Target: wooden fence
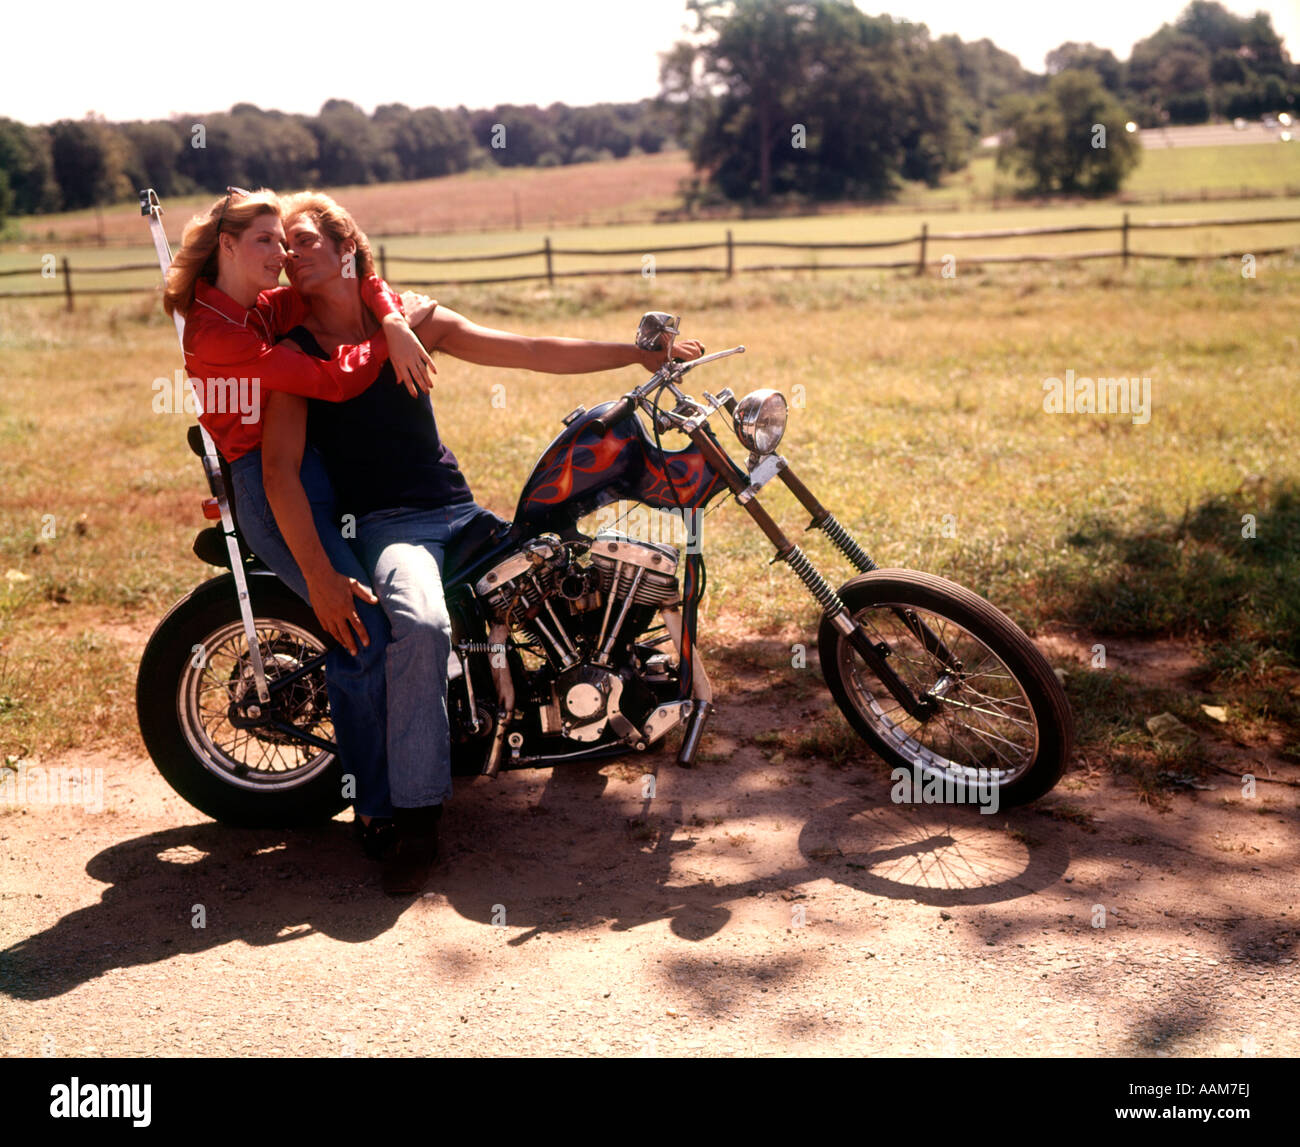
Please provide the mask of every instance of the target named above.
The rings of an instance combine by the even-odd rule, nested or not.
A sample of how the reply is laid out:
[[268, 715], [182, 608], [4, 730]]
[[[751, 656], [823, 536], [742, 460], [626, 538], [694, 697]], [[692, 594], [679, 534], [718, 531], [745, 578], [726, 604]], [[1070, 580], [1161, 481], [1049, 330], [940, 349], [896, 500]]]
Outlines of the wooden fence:
[[[1241, 257], [1242, 252], [1201, 254], [1136, 251], [1131, 246], [1132, 232], [1241, 226], [1270, 226], [1300, 223], [1300, 216], [1132, 222], [1127, 211], [1119, 224], [1092, 224], [969, 231], [929, 231], [929, 223], [922, 223], [919, 233], [892, 239], [853, 243], [736, 240], [728, 229], [722, 242], [687, 244], [654, 248], [558, 248], [546, 236], [541, 247], [503, 253], [451, 256], [390, 255], [382, 244], [377, 248], [381, 276], [396, 287], [424, 288], [544, 281], [552, 285], [559, 279], [646, 274], [645, 258], [654, 257], [654, 274], [703, 273], [733, 277], [737, 272], [872, 270], [913, 270], [918, 275], [946, 260], [931, 258], [935, 243], [1005, 240], [1035, 236], [1119, 233], [1119, 247], [1072, 252], [961, 255], [967, 265], [1066, 262], [1118, 258], [1126, 268], [1132, 259], [1191, 261]], [[737, 250], [782, 249], [813, 252], [885, 250], [915, 246], [915, 255], [888, 261], [754, 263], [736, 266]], [[392, 264], [410, 264], [419, 267], [541, 259], [541, 269], [517, 274], [466, 279], [416, 278], [406, 274], [390, 275]], [[73, 288], [73, 268], [65, 255], [56, 273], [62, 290], [0, 292], [0, 299], [63, 297], [68, 311], [73, 309], [76, 295], [137, 293], [149, 289], [140, 286]], [[637, 260], [637, 266], [555, 270], [556, 257], [628, 258]], [[658, 266], [659, 255], [706, 252], [722, 252], [722, 262]], [[99, 275], [158, 270], [155, 262], [102, 267], [86, 266], [80, 274]], [[1300, 249], [1300, 244], [1252, 250], [1254, 256], [1282, 254]], [[19, 268], [0, 272], [0, 277], [43, 275], [40, 269]]]

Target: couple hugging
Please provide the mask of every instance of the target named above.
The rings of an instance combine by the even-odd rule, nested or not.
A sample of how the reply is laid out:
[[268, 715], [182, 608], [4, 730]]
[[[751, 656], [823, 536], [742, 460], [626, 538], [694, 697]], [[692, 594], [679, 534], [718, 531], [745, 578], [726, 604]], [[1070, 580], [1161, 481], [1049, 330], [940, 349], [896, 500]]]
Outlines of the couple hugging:
[[[440, 580], [444, 553], [460, 532], [488, 511], [477, 504], [454, 456], [439, 437], [429, 393], [436, 373], [431, 349], [477, 364], [563, 374], [598, 371], [638, 364], [653, 373], [665, 357], [628, 344], [565, 338], [533, 338], [478, 325], [429, 298], [409, 293], [399, 298], [375, 273], [369, 243], [348, 212], [330, 197], [313, 191], [282, 198], [267, 190], [233, 190], [190, 221], [168, 275], [163, 307], [185, 317], [184, 356], [192, 384], [211, 393], [230, 377], [254, 380], [254, 410], [205, 410], [201, 419], [231, 469], [234, 507], [245, 543], [287, 585], [308, 602], [333, 642], [327, 656], [327, 683], [338, 754], [356, 784], [355, 811], [365, 850], [383, 862], [383, 888], [393, 896], [420, 892], [437, 853], [437, 826], [451, 786], [446, 680], [452, 630]], [[704, 349], [696, 340], [678, 340], [673, 357], [692, 360]]]

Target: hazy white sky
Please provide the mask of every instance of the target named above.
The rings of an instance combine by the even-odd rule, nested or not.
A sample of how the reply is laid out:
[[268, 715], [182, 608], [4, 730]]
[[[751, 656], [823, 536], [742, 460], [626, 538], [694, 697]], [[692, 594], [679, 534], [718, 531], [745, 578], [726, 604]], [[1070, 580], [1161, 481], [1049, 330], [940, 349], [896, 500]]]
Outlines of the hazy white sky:
[[[144, 6], [93, 0], [39, 0], [8, 5], [0, 54], [0, 115], [32, 124], [96, 112], [112, 120], [164, 118], [172, 114], [224, 110], [240, 100], [290, 112], [315, 113], [328, 97], [350, 99], [370, 113], [380, 102], [445, 107], [524, 103], [630, 101], [657, 94], [657, 52], [667, 49], [691, 27], [684, 0], [488, 0], [453, 4], [432, 0], [367, 3], [315, 0], [313, 4]], [[1091, 0], [1083, 4], [1044, 0], [895, 0], [889, 3], [856, 0], [861, 9], [926, 23], [934, 35], [955, 33], [967, 41], [988, 37], [1031, 70], [1043, 71], [1045, 53], [1066, 40], [1091, 41], [1125, 58], [1134, 42], [1177, 18], [1187, 0]], [[1300, 56], [1300, 0], [1227, 0], [1226, 8], [1243, 15], [1266, 9], [1294, 59]], [[231, 17], [246, 13], [242, 28]]]

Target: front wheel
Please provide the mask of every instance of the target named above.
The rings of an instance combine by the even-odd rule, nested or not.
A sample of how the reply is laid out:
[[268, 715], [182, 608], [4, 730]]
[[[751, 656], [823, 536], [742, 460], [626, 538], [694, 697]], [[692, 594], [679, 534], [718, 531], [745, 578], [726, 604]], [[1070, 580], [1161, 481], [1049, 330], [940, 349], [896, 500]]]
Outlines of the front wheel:
[[1051, 667], [1022, 629], [987, 601], [947, 579], [911, 570], [881, 569], [856, 576], [839, 589], [840, 598], [889, 666], [927, 708], [920, 716], [913, 715], [891, 694], [840, 630], [824, 617], [818, 634], [822, 671], [835, 700], [853, 727], [890, 766], [907, 770], [921, 783], [958, 801], [970, 801], [994, 787], [999, 805], [1022, 805], [1047, 793], [1062, 776], [1073, 744], [1073, 719], [1065, 694]]
[[290, 827], [325, 822], [346, 807], [341, 766], [332, 748], [333, 731], [321, 660], [327, 642], [311, 608], [274, 577], [252, 575], [248, 588], [268, 683], [300, 674], [272, 693], [271, 716], [282, 724], [312, 735], [320, 744], [312, 745], [268, 724], [250, 727], [240, 716], [240, 706], [255, 692], [248, 648], [232, 577], [226, 575], [203, 584], [170, 610], [153, 634], [141, 660], [137, 680], [137, 712], [143, 739], [157, 768], [175, 791], [197, 809], [223, 823], [245, 827]]

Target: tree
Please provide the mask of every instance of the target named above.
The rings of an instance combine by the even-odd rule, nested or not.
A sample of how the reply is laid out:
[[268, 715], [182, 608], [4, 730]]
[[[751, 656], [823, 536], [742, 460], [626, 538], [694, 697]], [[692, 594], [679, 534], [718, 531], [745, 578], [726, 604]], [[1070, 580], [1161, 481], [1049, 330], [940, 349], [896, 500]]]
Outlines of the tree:
[[1123, 88], [1123, 66], [1110, 50], [1101, 48], [1092, 43], [1066, 42], [1046, 55], [1047, 72], [1050, 77], [1066, 70], [1092, 70], [1097, 74], [1108, 91], [1118, 94]]
[[60, 188], [64, 208], [75, 209], [111, 203], [132, 195], [131, 182], [126, 173], [129, 150], [120, 131], [102, 120], [88, 116], [84, 121], [63, 120], [52, 125], [50, 131], [53, 171]]
[[1063, 191], [1097, 194], [1115, 191], [1140, 159], [1140, 145], [1124, 127], [1127, 117], [1123, 108], [1105, 89], [1095, 72], [1068, 70], [1051, 78], [1046, 91], [1037, 97], [1013, 96], [1003, 107], [1002, 117], [1008, 136], [999, 150], [998, 165], [1032, 179], [1035, 192]]
[[998, 48], [988, 39], [965, 43], [957, 35], [945, 35], [935, 41], [935, 49], [949, 57], [955, 78], [965, 98], [964, 116], [971, 136], [984, 136], [994, 130], [994, 116], [999, 105], [1008, 95], [1036, 90], [1038, 79], [1022, 67], [1015, 56]]
[[[781, 0], [688, 0], [687, 8], [697, 16], [697, 32], [708, 30], [714, 37], [704, 53], [709, 77], [727, 88], [726, 122], [715, 122], [698, 146], [701, 167], [728, 157], [735, 161], [733, 142], [739, 137], [752, 152], [750, 159], [757, 172], [756, 197], [762, 203], [772, 194], [772, 161], [778, 127], [792, 122], [783, 103], [798, 91], [798, 81], [807, 69], [808, 30], [818, 4]], [[728, 180], [735, 190], [736, 179]]]
[[126, 123], [120, 126], [129, 148], [126, 166], [126, 173], [132, 188], [137, 190], [150, 187], [156, 190], [160, 196], [170, 196], [194, 191], [195, 186], [192, 180], [179, 174], [178, 166], [184, 141], [177, 125], [164, 121]]
[[357, 105], [349, 101], [332, 99], [325, 102], [318, 116], [305, 122], [316, 140], [318, 151], [317, 162], [320, 180], [327, 185], [366, 184], [398, 178], [396, 161], [383, 145], [382, 133]]
[[725, 9], [717, 0], [691, 0], [688, 6], [709, 38], [696, 48], [680, 45], [663, 57], [661, 100], [678, 107], [699, 89], [716, 91], [690, 144], [693, 163], [727, 199], [765, 202], [775, 195], [827, 198], [847, 196], [878, 197], [890, 194], [900, 176], [934, 182], [963, 163], [974, 133], [951, 55], [935, 48], [924, 25], [865, 15], [848, 0], [739, 0]]
[[13, 120], [0, 118], [0, 167], [11, 195], [11, 210], [18, 214], [33, 214], [58, 210], [61, 206], [61, 194], [54, 174], [49, 131], [42, 127], [30, 127]]

